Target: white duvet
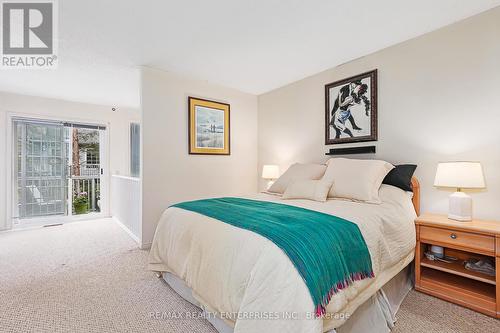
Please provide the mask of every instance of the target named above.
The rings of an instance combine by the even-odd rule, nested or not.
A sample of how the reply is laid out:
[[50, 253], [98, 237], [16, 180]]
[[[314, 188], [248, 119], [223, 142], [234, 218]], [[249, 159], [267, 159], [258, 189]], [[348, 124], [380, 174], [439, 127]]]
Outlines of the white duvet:
[[314, 319], [314, 306], [306, 285], [285, 253], [269, 240], [253, 232], [238, 228], [196, 213], [176, 208], [168, 208], [159, 221], [149, 257], [149, 269], [154, 271], [169, 272], [182, 279], [193, 291], [193, 295], [207, 310], [215, 313], [233, 327], [235, 333], [293, 332], [300, 333], [320, 333], [340, 326], [353, 311], [412, 260], [415, 244], [414, 211], [409, 194], [393, 186], [382, 185], [380, 195], [383, 202], [379, 205], [340, 200], [329, 200], [324, 203], [306, 200], [284, 200], [277, 196], [262, 193], [248, 198], [294, 205], [342, 217], [358, 225], [370, 252], [375, 278], [355, 282], [348, 288], [334, 295], [327, 308], [326, 319]]

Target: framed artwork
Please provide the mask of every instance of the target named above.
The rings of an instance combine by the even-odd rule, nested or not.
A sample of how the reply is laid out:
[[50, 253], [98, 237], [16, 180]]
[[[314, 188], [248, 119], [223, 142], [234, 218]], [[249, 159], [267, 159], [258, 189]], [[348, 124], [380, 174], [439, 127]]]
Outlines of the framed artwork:
[[189, 154], [226, 155], [230, 155], [230, 105], [222, 103], [198, 98], [188, 97], [189, 111]]
[[359, 142], [377, 141], [377, 69], [369, 72], [348, 78], [325, 85], [325, 145], [331, 144]]

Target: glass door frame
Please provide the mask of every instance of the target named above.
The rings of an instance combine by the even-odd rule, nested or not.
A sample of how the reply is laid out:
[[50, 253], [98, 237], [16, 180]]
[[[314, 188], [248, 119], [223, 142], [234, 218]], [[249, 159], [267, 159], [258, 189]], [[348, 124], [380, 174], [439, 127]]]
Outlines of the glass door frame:
[[[109, 136], [110, 126], [109, 122], [105, 124], [87, 120], [66, 118], [50, 116], [42, 116], [30, 114], [14, 113], [7, 113], [6, 154], [6, 186], [7, 190], [6, 217], [6, 225], [0, 226], [0, 230], [20, 229], [43, 226], [49, 224], [55, 224], [110, 217], [110, 200], [109, 196], [110, 176], [109, 160], [110, 142]], [[15, 199], [15, 191], [17, 190], [14, 163], [16, 162], [14, 144], [14, 120], [23, 118], [28, 120], [39, 121], [85, 124], [91, 126], [105, 127], [105, 130], [100, 131], [100, 156], [101, 178], [100, 183], [101, 203], [100, 212], [80, 215], [71, 215], [72, 206], [68, 206], [68, 214], [65, 216], [51, 216], [22, 219], [22, 224], [14, 215], [16, 202]], [[69, 200], [67, 205], [71, 205], [71, 200]]]

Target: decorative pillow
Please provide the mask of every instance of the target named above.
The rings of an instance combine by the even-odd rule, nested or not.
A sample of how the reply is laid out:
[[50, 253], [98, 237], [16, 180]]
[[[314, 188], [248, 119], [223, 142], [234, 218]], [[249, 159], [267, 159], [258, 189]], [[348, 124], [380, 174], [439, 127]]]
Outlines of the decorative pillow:
[[283, 194], [289, 184], [295, 181], [304, 180], [316, 180], [320, 179], [324, 174], [326, 169], [326, 165], [316, 164], [305, 164], [295, 163], [287, 169], [287, 171], [280, 177], [276, 180], [268, 190], [268, 192], [271, 192]]
[[393, 168], [386, 176], [383, 181], [383, 184], [391, 185], [399, 188], [403, 190], [412, 192], [411, 184], [411, 180], [417, 166], [418, 165], [406, 164], [398, 165]]
[[394, 166], [387, 162], [379, 160], [364, 160], [340, 158], [332, 158], [327, 163], [327, 169], [322, 179], [326, 181], [334, 182], [329, 192], [328, 197], [334, 197], [343, 198], [371, 203], [381, 203], [379, 196], [379, 189], [385, 176]]
[[287, 187], [283, 195], [283, 199], [307, 199], [316, 201], [325, 202], [326, 200], [332, 184], [333, 183], [321, 180], [301, 180], [292, 183]]

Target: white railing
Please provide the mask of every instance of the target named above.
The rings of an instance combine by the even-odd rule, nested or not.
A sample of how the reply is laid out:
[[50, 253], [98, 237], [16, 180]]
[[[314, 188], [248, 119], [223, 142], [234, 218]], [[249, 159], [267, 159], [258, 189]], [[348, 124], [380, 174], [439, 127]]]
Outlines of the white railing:
[[[88, 198], [87, 209], [88, 212], [100, 212], [100, 164], [93, 164], [84, 162], [78, 165], [78, 171], [70, 168], [71, 174], [78, 173], [78, 176], [72, 175], [70, 184], [71, 188], [71, 192], [73, 196], [71, 202], [81, 193], [86, 193]], [[75, 214], [75, 208], [71, 207], [73, 214]]]
[[72, 183], [73, 199], [79, 194], [83, 192], [87, 193], [88, 198], [88, 202], [87, 207], [89, 212], [100, 212], [100, 180], [99, 176], [72, 176]]

